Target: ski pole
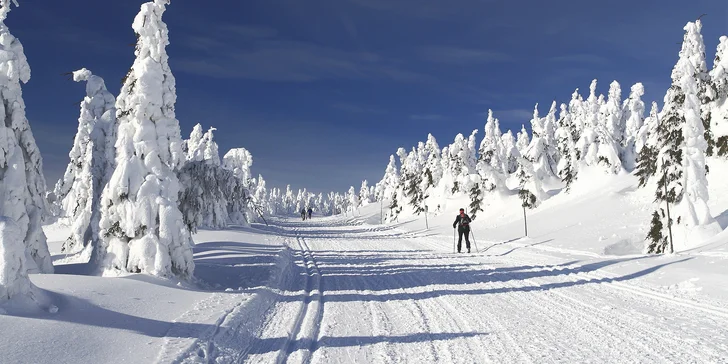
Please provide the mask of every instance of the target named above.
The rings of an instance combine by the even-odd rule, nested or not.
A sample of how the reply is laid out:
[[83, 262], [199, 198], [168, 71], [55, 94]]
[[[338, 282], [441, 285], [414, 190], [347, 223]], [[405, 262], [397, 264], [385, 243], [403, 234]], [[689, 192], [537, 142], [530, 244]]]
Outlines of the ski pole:
[[473, 243], [476, 249], [476, 252], [479, 253], [479, 248], [478, 250], [477, 244], [474, 237], [474, 232], [473, 234], [472, 227], [470, 231], [473, 241]]
[[453, 228], [453, 253], [457, 252], [456, 251], [456, 238], [455, 234], [456, 236], [455, 228]]

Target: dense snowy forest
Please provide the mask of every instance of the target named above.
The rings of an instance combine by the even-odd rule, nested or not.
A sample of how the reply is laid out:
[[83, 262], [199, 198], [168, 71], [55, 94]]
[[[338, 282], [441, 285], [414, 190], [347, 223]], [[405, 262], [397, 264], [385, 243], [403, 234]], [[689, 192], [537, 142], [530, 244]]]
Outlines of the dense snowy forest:
[[81, 104], [78, 128], [66, 172], [51, 191], [46, 188], [41, 156], [25, 114], [21, 85], [30, 79], [30, 68], [21, 44], [3, 23], [11, 9], [11, 0], [2, 0], [0, 11], [0, 85], [5, 121], [0, 127], [0, 272], [0, 301], [17, 295], [33, 297], [28, 272], [53, 272], [42, 223], [62, 218], [73, 230], [63, 247], [66, 253], [84, 255], [97, 273], [108, 275], [131, 272], [186, 279], [194, 275], [192, 234], [199, 228], [221, 229], [231, 225], [245, 225], [270, 215], [295, 214], [311, 207], [316, 215], [355, 214], [360, 207], [373, 203], [383, 204], [386, 222], [427, 213], [439, 213], [439, 201], [456, 196], [469, 196], [469, 212], [475, 220], [486, 202], [495, 196], [518, 196], [524, 209], [533, 209], [557, 194], [572, 193], [580, 183], [589, 183], [601, 175], [632, 173], [640, 178], [640, 187], [655, 190], [654, 212], [645, 246], [647, 252], [662, 253], [686, 247], [689, 241], [672, 240], [670, 232], [682, 229], [698, 240], [720, 232], [707, 206], [707, 157], [728, 158], [728, 37], [721, 36], [711, 70], [706, 59], [700, 20], [686, 24], [682, 46], [663, 102], [645, 106], [643, 84], [637, 83], [624, 93], [618, 81], [611, 82], [606, 96], [599, 93], [594, 79], [585, 98], [577, 88], [566, 103], [553, 102], [544, 116], [535, 105], [529, 133], [525, 126], [516, 131], [502, 130], [496, 115], [490, 111], [482, 133], [457, 134], [451, 144], [441, 147], [432, 135], [409, 150], [401, 147], [390, 157], [382, 179], [373, 185], [366, 180], [344, 192], [316, 193], [267, 186], [264, 176], [252, 174], [253, 157], [244, 147], [231, 149], [221, 159], [212, 126], [205, 131], [199, 123], [184, 140], [175, 111], [176, 83], [167, 56], [168, 30], [162, 18], [170, 0], [157, 0], [144, 4], [132, 25], [137, 37], [134, 61], [116, 97], [107, 90], [103, 79], [85, 68], [72, 73], [73, 80], [86, 83], [86, 95]]

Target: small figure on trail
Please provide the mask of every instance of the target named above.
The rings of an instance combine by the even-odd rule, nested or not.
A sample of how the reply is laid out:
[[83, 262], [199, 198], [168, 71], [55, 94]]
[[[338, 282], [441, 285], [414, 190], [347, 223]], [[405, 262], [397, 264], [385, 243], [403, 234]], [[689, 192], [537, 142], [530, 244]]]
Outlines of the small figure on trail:
[[311, 207], [309, 207], [307, 212], [308, 214], [308, 219], [311, 219], [312, 213], [313, 211]]
[[306, 218], [306, 210], [304, 209], [301, 210], [301, 214], [302, 220], [304, 220], [305, 222]]
[[470, 230], [469, 223], [472, 222], [471, 218], [465, 213], [465, 209], [461, 208], [453, 224], [453, 230], [458, 225], [458, 233], [459, 237], [457, 245], [457, 252], [460, 253], [461, 249], [463, 236], [465, 236], [466, 244], [466, 248], [470, 254], [470, 243], [469, 238]]

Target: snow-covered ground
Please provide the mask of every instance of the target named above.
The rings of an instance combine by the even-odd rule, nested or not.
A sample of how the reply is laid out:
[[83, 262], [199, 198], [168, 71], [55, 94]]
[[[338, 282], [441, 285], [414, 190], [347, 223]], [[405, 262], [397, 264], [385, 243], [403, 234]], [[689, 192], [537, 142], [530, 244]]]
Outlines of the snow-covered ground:
[[[49, 295], [59, 310], [55, 313], [8, 312], [0, 317], [2, 363], [159, 363], [404, 362], [418, 363], [527, 362], [648, 362], [703, 363], [728, 362], [728, 233], [723, 233], [699, 248], [664, 256], [642, 255], [642, 247], [651, 207], [650, 188], [636, 190], [633, 177], [621, 175], [554, 197], [529, 214], [529, 238], [523, 238], [522, 211], [513, 196], [490, 201], [473, 224], [475, 242], [472, 254], [453, 254], [452, 221], [463, 200], [442, 201], [440, 213], [429, 216], [427, 230], [424, 217], [379, 226], [379, 204], [363, 207], [355, 217], [315, 217], [311, 220], [272, 218], [270, 224], [222, 231], [203, 231], [195, 236], [196, 282], [179, 284], [138, 274], [117, 278], [84, 276], [82, 265], [57, 253], [69, 230], [59, 225], [46, 226], [57, 275], [31, 275], [32, 281]], [[711, 208], [724, 230], [728, 224], [728, 176], [710, 174]]]

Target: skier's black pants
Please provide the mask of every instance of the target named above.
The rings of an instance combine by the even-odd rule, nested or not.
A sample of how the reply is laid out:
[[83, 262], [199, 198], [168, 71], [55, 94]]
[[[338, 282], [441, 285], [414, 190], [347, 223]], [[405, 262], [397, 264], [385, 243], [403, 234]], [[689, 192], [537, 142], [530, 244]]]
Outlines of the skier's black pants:
[[465, 237], [466, 244], [466, 248], [470, 251], [470, 240], [469, 242], [470, 228], [467, 226], [462, 226], [458, 228], [458, 233], [459, 237], [457, 247], [457, 251], [460, 252], [462, 244], [463, 236]]

